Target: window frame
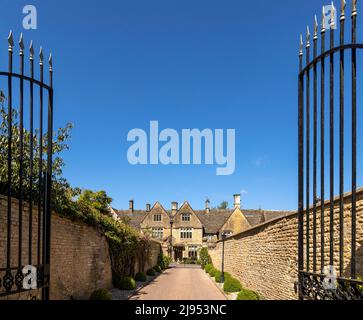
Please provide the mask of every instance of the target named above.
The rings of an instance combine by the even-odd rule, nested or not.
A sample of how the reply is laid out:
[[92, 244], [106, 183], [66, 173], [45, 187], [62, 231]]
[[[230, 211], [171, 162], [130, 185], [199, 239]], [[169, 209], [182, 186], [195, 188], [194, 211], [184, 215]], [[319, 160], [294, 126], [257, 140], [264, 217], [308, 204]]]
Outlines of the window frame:
[[181, 217], [182, 222], [190, 222], [191, 220], [191, 214], [189, 213], [183, 213], [182, 212]]
[[180, 228], [180, 238], [183, 239], [193, 239], [193, 228]]
[[198, 256], [198, 246], [190, 246], [188, 249], [188, 257], [191, 258], [197, 258]]
[[163, 239], [164, 235], [164, 228], [152, 228], [152, 238], [155, 239]]

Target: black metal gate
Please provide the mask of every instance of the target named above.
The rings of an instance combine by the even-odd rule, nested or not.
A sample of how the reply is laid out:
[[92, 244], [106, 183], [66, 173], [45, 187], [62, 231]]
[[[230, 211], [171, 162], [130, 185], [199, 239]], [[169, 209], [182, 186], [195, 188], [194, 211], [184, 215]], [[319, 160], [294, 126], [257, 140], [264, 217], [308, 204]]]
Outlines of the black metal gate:
[[[310, 33], [308, 27], [306, 42], [306, 64], [303, 68], [303, 41], [301, 36], [300, 52], [299, 89], [299, 163], [298, 184], [299, 194], [298, 243], [299, 295], [300, 299], [363, 299], [363, 284], [357, 273], [357, 131], [357, 50], [363, 49], [363, 45], [356, 42], [357, 26], [357, 0], [352, 0], [351, 21], [351, 39], [349, 44], [345, 43], [346, 2], [342, 0], [339, 17], [333, 4], [330, 8], [330, 20], [325, 17], [327, 12], [323, 12], [320, 47], [318, 41], [318, 23], [315, 16], [313, 40], [313, 60], [310, 59]], [[350, 81], [351, 91], [346, 92], [345, 65], [346, 55], [350, 63]], [[335, 45], [334, 36], [338, 25], [340, 25], [340, 37], [339, 45]], [[347, 174], [350, 179], [349, 193], [345, 193], [344, 179]], [[339, 115], [335, 119], [335, 96], [339, 97]], [[330, 48], [325, 49], [325, 36], [329, 29]], [[334, 57], [338, 55], [339, 72], [335, 71]], [[329, 165], [325, 168], [325, 151], [329, 151]], [[345, 151], [351, 158], [351, 163], [344, 163]], [[347, 129], [345, 117], [347, 113], [351, 122]], [[326, 127], [328, 129], [329, 143], [325, 144]], [[344, 105], [349, 94], [349, 109]], [[335, 158], [339, 159], [337, 169], [335, 171]], [[333, 92], [338, 82], [340, 91]], [[329, 174], [325, 177], [325, 169], [329, 169]], [[334, 77], [337, 72], [339, 77], [337, 82]], [[329, 109], [325, 111], [325, 104], [329, 104]], [[337, 193], [334, 185], [338, 180]], [[346, 138], [351, 142], [347, 147]], [[330, 191], [324, 190], [327, 184]], [[312, 72], [312, 86], [310, 84]], [[325, 115], [328, 110], [330, 116]], [[326, 75], [329, 79], [325, 82]]]
[[[29, 76], [25, 75], [24, 60], [24, 44], [22, 34], [19, 43], [19, 73], [14, 72], [13, 67], [18, 64], [13, 61], [14, 40], [11, 31], [8, 40], [8, 70], [0, 73], [0, 102], [3, 121], [1, 131], [2, 144], [1, 157], [2, 172], [0, 186], [7, 212], [0, 215], [0, 230], [4, 231], [0, 237], [0, 298], [17, 298], [22, 299], [31, 297], [36, 298], [49, 299], [51, 205], [53, 116], [52, 57], [49, 58], [49, 85], [45, 84], [43, 75], [44, 63], [43, 51], [40, 47], [39, 60], [39, 72], [34, 67], [34, 49], [31, 41], [29, 52]], [[39, 80], [35, 80], [35, 72], [39, 73]], [[47, 100], [47, 108], [43, 107]]]

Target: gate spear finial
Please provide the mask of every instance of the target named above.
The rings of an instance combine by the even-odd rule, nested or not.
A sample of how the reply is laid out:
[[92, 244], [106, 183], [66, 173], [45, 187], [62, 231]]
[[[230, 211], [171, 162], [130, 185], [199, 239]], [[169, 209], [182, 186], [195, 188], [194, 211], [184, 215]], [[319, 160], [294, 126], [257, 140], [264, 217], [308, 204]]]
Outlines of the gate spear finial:
[[309, 26], [307, 26], [306, 43], [307, 41], [306, 46], [308, 49], [310, 46], [310, 33]]
[[340, 20], [345, 20], [345, 12], [346, 4], [346, 0], [341, 0], [341, 11]]
[[11, 30], [8, 37], [8, 41], [9, 47], [8, 51], [11, 52], [13, 51], [14, 42], [13, 39], [13, 34]]
[[352, 3], [352, 16], [356, 16], [357, 14], [357, 0], [353, 0]]
[[50, 53], [49, 60], [48, 59], [49, 67], [49, 71], [52, 72], [53, 70], [52, 57], [52, 53]]
[[325, 26], [326, 28], [326, 16], [325, 7], [323, 7], [322, 10], [322, 26], [321, 33], [325, 33], [326, 30]]
[[40, 60], [40, 63], [39, 61], [40, 65], [43, 65], [44, 58], [43, 54], [43, 50], [41, 46], [40, 48], [39, 56]]
[[19, 43], [20, 50], [20, 54], [21, 56], [24, 55], [24, 46], [23, 35], [21, 32]]
[[300, 38], [300, 46], [299, 55], [302, 56], [303, 54], [303, 37], [301, 33]]
[[34, 54], [33, 41], [31, 40], [29, 49], [30, 55], [30, 60], [33, 60], [34, 58]]
[[315, 14], [314, 27], [314, 35], [313, 39], [316, 40], [318, 39], [318, 24], [317, 17]]
[[331, 6], [331, 10], [330, 21], [331, 21], [330, 23], [330, 27], [331, 29], [335, 29], [335, 19], [336, 9], [332, 0]]

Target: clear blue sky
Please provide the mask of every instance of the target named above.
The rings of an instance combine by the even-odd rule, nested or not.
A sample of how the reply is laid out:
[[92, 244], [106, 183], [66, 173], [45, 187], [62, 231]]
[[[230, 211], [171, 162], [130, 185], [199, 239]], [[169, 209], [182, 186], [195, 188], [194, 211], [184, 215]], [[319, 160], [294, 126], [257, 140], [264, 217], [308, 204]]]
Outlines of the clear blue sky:
[[[232, 195], [243, 190], [242, 200], [244, 208], [293, 209], [297, 207], [297, 87], [298, 49], [299, 33], [305, 32], [306, 24], [312, 25], [314, 14], [318, 13], [319, 20], [322, 4], [327, 5], [330, 1], [304, 0], [249, 1], [235, 0], [139, 0], [37, 1], [1, 0], [0, 27], [1, 40], [0, 67], [6, 67], [6, 38], [10, 28], [17, 37], [23, 30], [26, 42], [33, 39], [37, 47], [43, 45], [47, 56], [52, 51], [54, 56], [55, 96], [55, 127], [62, 126], [69, 121], [75, 124], [70, 150], [64, 154], [66, 165], [64, 176], [75, 186], [93, 189], [105, 189], [114, 199], [114, 207], [128, 207], [128, 200], [133, 198], [137, 208], [144, 208], [146, 202], [161, 201], [168, 209], [171, 201], [190, 201], [195, 208], [202, 208], [207, 196], [215, 206], [225, 199], [232, 204]], [[150, 120], [158, 120], [160, 128], [213, 128], [236, 128], [236, 170], [233, 176], [216, 176], [214, 166], [132, 166], [128, 164], [126, 156], [129, 145], [126, 140], [127, 132], [134, 128], [147, 129]], [[27, 4], [34, 4], [38, 10], [38, 30], [28, 31], [22, 29], [22, 7]]]

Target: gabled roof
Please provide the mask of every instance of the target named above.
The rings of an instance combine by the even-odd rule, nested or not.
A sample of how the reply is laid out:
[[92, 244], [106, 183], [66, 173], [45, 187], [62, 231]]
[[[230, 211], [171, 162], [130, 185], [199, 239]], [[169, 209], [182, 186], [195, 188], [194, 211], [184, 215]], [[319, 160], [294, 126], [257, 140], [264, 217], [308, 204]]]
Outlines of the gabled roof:
[[208, 213], [207, 214], [205, 210], [197, 210], [199, 211], [195, 211], [197, 215], [201, 221], [204, 227], [205, 233], [212, 234], [216, 234], [228, 220], [234, 211], [235, 210], [212, 210]]
[[286, 216], [292, 213], [291, 211], [278, 211], [264, 210], [260, 210], [242, 209], [242, 211], [247, 220], [251, 226], [252, 227], [253, 227], [266, 222], [282, 217]]
[[156, 202], [149, 212], [145, 210], [135, 210], [131, 213], [130, 210], [118, 210], [114, 209], [120, 219], [125, 219], [127, 223], [128, 223], [134, 228], [139, 230], [141, 227], [142, 223], [149, 214], [155, 213], [155, 211], [159, 211], [165, 212], [169, 217], [169, 214], [160, 203], [161, 202]]
[[148, 213], [144, 210], [136, 210], [132, 213], [131, 214], [130, 210], [114, 210], [116, 211], [119, 218], [121, 219], [125, 219], [130, 225], [136, 229], [140, 229], [140, 226], [142, 222]]
[[145, 220], [148, 215], [155, 214], [160, 214], [164, 213], [169, 216], [168, 212], [167, 212], [159, 201], [157, 201], [150, 210], [151, 211], [147, 212], [146, 213], [143, 220]]
[[[221, 229], [231, 216], [235, 210], [226, 209], [226, 210], [212, 210], [208, 213], [204, 210], [193, 210], [188, 202], [184, 202], [178, 211], [177, 215], [187, 208], [193, 212], [200, 221], [203, 226], [205, 233], [210, 234], [216, 234]], [[251, 227], [253, 227], [278, 218], [287, 216], [293, 212], [290, 211], [282, 211], [260, 210], [241, 209], [242, 213]], [[121, 219], [124, 218], [128, 221], [131, 226], [137, 229], [140, 229], [142, 223], [149, 214], [158, 211], [163, 211], [169, 216], [171, 216], [171, 212], [164, 209], [162, 205], [158, 202], [156, 202], [150, 211], [142, 210], [136, 210], [132, 213], [128, 210], [114, 210]]]
[[174, 218], [175, 227], [178, 227], [178, 219], [179, 221], [179, 225], [181, 222], [180, 215], [186, 211], [190, 213], [196, 217], [198, 222], [203, 226], [203, 222], [200, 218], [196, 212], [186, 200], [179, 209], [175, 215]]

